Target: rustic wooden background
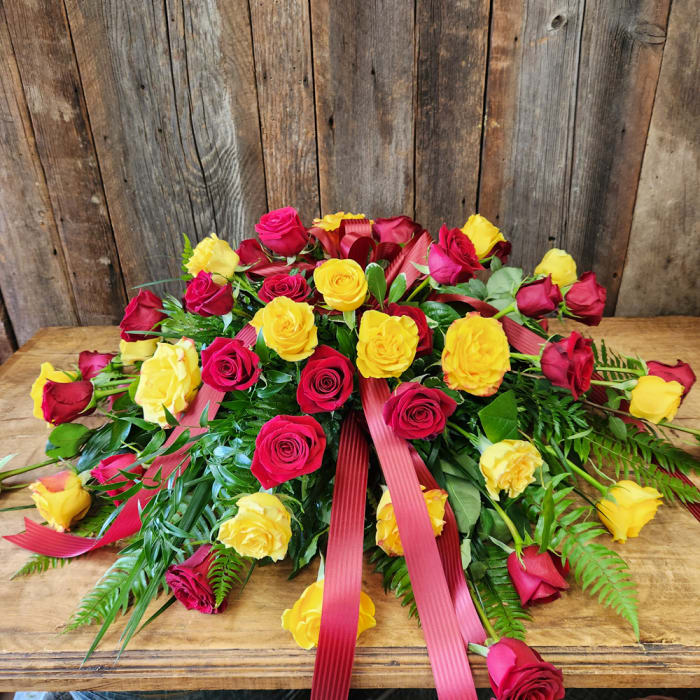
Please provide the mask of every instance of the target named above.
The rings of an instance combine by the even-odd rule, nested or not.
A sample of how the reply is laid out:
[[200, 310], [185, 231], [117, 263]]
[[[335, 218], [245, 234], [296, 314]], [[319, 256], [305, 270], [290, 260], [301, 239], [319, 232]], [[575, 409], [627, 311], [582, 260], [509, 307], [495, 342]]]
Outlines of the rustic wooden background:
[[700, 132], [698, 0], [131, 0], [0, 0], [0, 358], [43, 326], [115, 323], [134, 284], [176, 276], [182, 232], [197, 240], [213, 231], [234, 241], [252, 234], [254, 223], [263, 211], [291, 203], [305, 219], [340, 209], [376, 216], [408, 213], [433, 231], [444, 221], [457, 226], [476, 210], [500, 225], [515, 245], [514, 261], [531, 269], [546, 249], [556, 245], [575, 254], [581, 270], [594, 268], [609, 290], [609, 314], [640, 315], [700, 313], [698, 212]]

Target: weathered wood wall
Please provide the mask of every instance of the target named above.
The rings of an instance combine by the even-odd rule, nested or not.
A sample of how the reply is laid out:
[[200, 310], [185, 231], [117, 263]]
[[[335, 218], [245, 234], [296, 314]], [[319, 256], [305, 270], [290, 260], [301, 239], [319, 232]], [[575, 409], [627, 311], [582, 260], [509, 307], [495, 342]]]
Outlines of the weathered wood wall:
[[197, 240], [213, 231], [234, 241], [250, 234], [263, 211], [291, 203], [305, 219], [340, 209], [382, 216], [407, 212], [434, 232], [443, 221], [460, 226], [471, 212], [480, 211], [499, 225], [514, 243], [514, 261], [531, 269], [548, 247], [564, 247], [578, 258], [580, 269], [594, 268], [609, 289], [609, 314], [699, 313], [698, 155], [700, 151], [698, 8], [696, 0], [157, 0], [0, 0], [0, 358], [44, 325], [114, 323], [134, 285], [177, 275], [182, 232]]

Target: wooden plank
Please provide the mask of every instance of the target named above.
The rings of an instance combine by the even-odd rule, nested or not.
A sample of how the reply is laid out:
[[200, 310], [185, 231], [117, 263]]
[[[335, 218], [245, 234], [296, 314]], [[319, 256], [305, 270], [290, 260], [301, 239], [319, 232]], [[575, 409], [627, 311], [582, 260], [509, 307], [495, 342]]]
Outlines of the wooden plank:
[[374, 217], [414, 213], [414, 71], [414, 3], [385, 1], [352, 3], [340, 0], [311, 0], [311, 10], [321, 206], [324, 213], [340, 210], [358, 212]]
[[0, 241], [0, 288], [19, 343], [25, 342], [41, 327], [53, 324], [74, 324], [77, 320], [71, 287], [68, 283], [63, 252], [47, 191], [45, 178], [36, 150], [36, 146], [6, 21], [4, 10], [0, 6]]
[[[594, 269], [600, 281], [608, 290], [606, 313], [614, 311], [627, 249], [637, 188], [663, 51], [670, 0], [644, 0], [633, 3], [620, 0], [589, 0], [586, 4], [579, 73], [571, 188], [568, 217], [562, 246], [576, 258], [580, 271]], [[691, 309], [675, 307], [674, 312], [692, 312]], [[651, 309], [640, 308], [634, 312], [652, 313]]]
[[640, 181], [626, 261], [616, 312], [620, 314], [643, 313], [649, 314], [700, 313], [700, 287], [698, 283], [700, 264], [700, 208], [698, 198], [700, 190], [700, 171], [697, 166], [700, 149], [700, 115], [698, 111], [698, 86], [700, 82], [700, 46], [697, 40], [697, 3], [692, 0], [673, 0], [661, 71]]
[[111, 324], [120, 320], [126, 300], [122, 275], [106, 206], [102, 184], [87, 116], [80, 79], [62, 3], [49, 0], [28, 3], [18, 0], [10, 0], [3, 3], [21, 78], [24, 86], [38, 152], [46, 176], [48, 190], [65, 255], [79, 321], [84, 324]]
[[309, 6], [308, 0], [291, 0], [270, 2], [266, 0], [253, 0], [250, 4], [258, 99], [260, 114], [268, 205], [271, 210], [289, 205], [297, 208], [303, 221], [310, 225], [312, 219], [319, 215], [318, 175]]
[[[10, 582], [7, 577], [26, 561], [26, 553], [2, 540], [0, 544], [0, 689], [63, 689], [140, 690], [309, 687], [315, 654], [300, 650], [280, 625], [280, 611], [293, 603], [303, 588], [316, 578], [315, 568], [287, 582], [288, 566], [284, 563], [257, 569], [245, 591], [220, 615], [204, 617], [174, 605], [135, 637], [128, 651], [114, 664], [122, 620], [106, 636], [97, 654], [81, 669], [80, 664], [96, 628], [61, 634], [62, 627], [80, 599], [114, 559], [115, 550], [102, 550], [65, 568]], [[575, 587], [553, 603], [533, 608], [534, 620], [528, 624], [528, 640], [551, 662], [562, 667], [568, 687], [697, 687], [700, 682], [700, 612], [695, 593], [700, 585], [700, 571], [696, 564], [700, 526], [684, 508], [664, 505], [639, 538], [613, 545], [628, 561], [639, 588], [641, 643], [637, 643], [625, 622]], [[0, 435], [0, 454], [18, 451], [17, 464], [40, 460], [46, 437], [45, 425], [31, 417], [30, 387], [42, 359], [64, 367], [89, 340], [98, 350], [114, 350], [118, 342], [118, 328], [44, 329], [0, 369], [0, 416], [11, 416]], [[392, 596], [383, 593], [380, 577], [366, 565], [362, 585], [376, 603], [378, 626], [361, 635], [355, 655], [353, 687], [432, 687], [432, 677], [421, 631]], [[607, 318], [590, 333], [607, 339], [611, 348], [667, 362], [679, 357], [700, 366], [700, 325], [695, 317], [654, 319]], [[678, 420], [700, 426], [700, 392], [692, 391], [680, 409]], [[0, 513], [0, 532], [18, 531], [27, 511]], [[483, 659], [471, 655], [477, 686], [487, 686]], [[3, 496], [2, 507], [27, 503], [27, 493], [15, 492]]]
[[9, 358], [16, 349], [16, 343], [12, 326], [1, 295], [0, 296], [0, 365]]
[[174, 0], [129, 3], [113, 0], [97, 3], [86, 0], [67, 0], [66, 5], [109, 207], [125, 279], [129, 286], [159, 279], [178, 276], [182, 232], [198, 240], [214, 231], [231, 242], [248, 235], [266, 206], [248, 10], [246, 0], [181, 3]]
[[430, 0], [419, 0], [416, 5], [417, 53], [417, 87], [415, 165], [415, 217], [424, 227], [436, 234], [441, 224], [446, 222], [451, 226], [461, 226], [476, 209], [481, 141], [490, 4], [488, 0], [462, 0], [452, 3], [437, 3]]

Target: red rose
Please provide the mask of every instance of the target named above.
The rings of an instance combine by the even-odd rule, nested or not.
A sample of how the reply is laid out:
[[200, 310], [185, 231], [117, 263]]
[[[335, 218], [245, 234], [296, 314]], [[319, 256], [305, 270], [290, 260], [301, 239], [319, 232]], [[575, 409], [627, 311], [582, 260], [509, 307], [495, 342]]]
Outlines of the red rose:
[[403, 215], [401, 216], [375, 219], [372, 229], [375, 235], [381, 243], [390, 243], [403, 244], [408, 242], [415, 234], [421, 230], [421, 226], [407, 216]]
[[574, 283], [565, 296], [565, 300], [568, 312], [577, 320], [589, 326], [595, 326], [599, 324], [603, 314], [606, 301], [607, 292], [605, 288], [597, 282], [595, 272], [584, 272], [578, 281]]
[[430, 274], [436, 281], [442, 284], [454, 284], [465, 282], [474, 277], [476, 271], [484, 269], [477, 257], [474, 246], [470, 239], [459, 228], [449, 229], [443, 224], [439, 232], [439, 242], [431, 244], [428, 262]]
[[498, 241], [491, 250], [489, 254], [498, 258], [504, 264], [506, 264], [512, 248], [512, 245], [510, 241]]
[[[114, 501], [115, 507], [119, 505], [121, 501], [115, 497], [125, 492], [131, 488], [135, 482], [136, 478], [143, 476], [145, 469], [141, 464], [133, 464], [137, 458], [135, 454], [131, 453], [123, 453], [110, 456], [101, 460], [90, 472], [91, 476], [96, 479], [99, 484], [113, 484], [118, 485], [113, 489], [106, 491], [107, 495], [115, 499]], [[135, 478], [130, 479], [119, 472], [127, 472], [134, 475]]]
[[264, 488], [268, 489], [298, 476], [312, 472], [320, 467], [326, 445], [326, 437], [319, 423], [311, 416], [300, 416], [278, 415], [263, 425], [256, 439], [256, 445], [251, 470]]
[[507, 561], [507, 566], [509, 574], [523, 605], [527, 605], [534, 602], [543, 603], [552, 601], [560, 597], [560, 591], [570, 588], [564, 577], [565, 571], [560, 562], [555, 562], [548, 552], [540, 553], [538, 545], [531, 545], [523, 549], [522, 556], [522, 564], [518, 559], [515, 552], [510, 554]]
[[592, 341], [583, 337], [578, 333], [574, 331], [568, 337], [556, 342], [548, 342], [541, 357], [541, 368], [545, 377], [555, 386], [569, 389], [575, 399], [589, 389], [594, 366], [594, 355], [591, 347]]
[[553, 284], [551, 274], [532, 283], [521, 286], [516, 294], [516, 300], [518, 309], [522, 314], [531, 318], [540, 318], [556, 310], [559, 305], [562, 301], [561, 293], [558, 285]]
[[308, 361], [301, 373], [299, 384], [297, 390], [297, 402], [304, 413], [311, 414], [321, 412], [333, 411], [342, 406], [351, 394], [353, 389], [354, 366], [351, 361], [345, 356], [328, 346], [318, 346]]
[[55, 425], [71, 422], [86, 411], [93, 398], [93, 384], [87, 380], [76, 381], [67, 383], [61, 383], [48, 380], [43, 387], [42, 410], [45, 421]]
[[166, 571], [165, 579], [174, 596], [189, 610], [193, 609], [206, 614], [215, 614], [223, 611], [227, 605], [225, 600], [220, 607], [215, 608], [215, 596], [208, 578], [209, 571], [213, 558], [211, 554], [212, 545], [201, 545], [190, 558], [180, 564], [170, 566]]
[[300, 220], [297, 211], [292, 207], [285, 207], [270, 212], [262, 216], [254, 228], [263, 244], [277, 254], [288, 257], [298, 254], [305, 246], [308, 240], [308, 234]]
[[676, 365], [673, 366], [655, 361], [651, 361], [647, 362], [648, 374], [651, 376], [658, 376], [667, 381], [676, 381], [684, 387], [682, 398], [686, 396], [696, 381], [696, 377], [690, 365], [678, 359]]
[[108, 365], [115, 356], [114, 354], [102, 353], [95, 351], [88, 351], [86, 350], [79, 353], [78, 365], [83, 380], [87, 380], [91, 379], [98, 375], [101, 370]]
[[187, 311], [205, 317], [225, 315], [231, 311], [234, 303], [231, 283], [220, 285], [213, 281], [212, 274], [201, 270], [187, 285], [185, 296], [185, 304]]
[[136, 296], [127, 304], [120, 326], [121, 331], [120, 335], [122, 339], [128, 342], [134, 342], [156, 337], [158, 333], [134, 333], [134, 331], [150, 331], [166, 317], [162, 310], [162, 300], [150, 291], [141, 289]]
[[431, 353], [433, 349], [433, 331], [428, 325], [426, 317], [423, 311], [417, 307], [392, 303], [387, 306], [386, 312], [392, 316], [410, 316], [414, 321], [418, 329], [419, 336], [419, 340], [415, 355], [417, 357]]
[[202, 367], [202, 379], [203, 383], [220, 391], [244, 390], [256, 383], [261, 373], [260, 360], [259, 356], [236, 339], [217, 337], [212, 343], [201, 351]]
[[432, 439], [444, 431], [446, 422], [456, 409], [457, 405], [455, 401], [442, 391], [436, 388], [429, 388], [415, 382], [404, 382], [398, 386], [383, 406], [383, 417], [386, 424], [391, 427], [397, 436], [407, 439]]
[[497, 700], [511, 700], [533, 698], [539, 700], [560, 700], [565, 697], [562, 672], [554, 666], [544, 661], [538, 653], [522, 641], [505, 637], [488, 648], [487, 665], [491, 686]]
[[266, 303], [279, 296], [285, 296], [297, 302], [302, 302], [306, 300], [310, 292], [310, 289], [305, 279], [302, 275], [297, 275], [277, 274], [266, 278], [264, 280], [258, 294], [260, 300]]
[[265, 264], [269, 263], [269, 259], [263, 250], [258, 240], [254, 238], [249, 238], [242, 241], [236, 252], [239, 256], [241, 266], [254, 266], [261, 263]]

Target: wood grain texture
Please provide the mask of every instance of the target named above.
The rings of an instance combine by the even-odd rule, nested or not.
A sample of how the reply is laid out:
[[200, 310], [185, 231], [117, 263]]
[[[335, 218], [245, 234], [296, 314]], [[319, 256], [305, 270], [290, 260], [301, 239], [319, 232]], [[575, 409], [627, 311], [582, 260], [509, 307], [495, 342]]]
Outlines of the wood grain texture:
[[18, 341], [25, 342], [41, 327], [58, 324], [75, 324], [77, 320], [72, 290], [67, 280], [65, 260], [48, 194], [43, 170], [36, 149], [36, 145], [3, 8], [0, 5], [0, 289]]
[[673, 0], [661, 71], [638, 191], [627, 257], [616, 312], [626, 314], [639, 313], [642, 309], [650, 314], [700, 313], [700, 286], [697, 281], [700, 262], [700, 103], [697, 96], [700, 83], [700, 46], [697, 39], [698, 5], [692, 0]]
[[320, 213], [318, 178], [310, 19], [308, 0], [251, 0], [250, 9], [267, 192], [269, 210], [294, 205], [307, 225]]
[[489, 0], [460, 0], [451, 4], [432, 0], [419, 0], [416, 5], [417, 83], [415, 165], [415, 219], [436, 235], [442, 222], [452, 227], [463, 225], [469, 215], [476, 211], [490, 6]]
[[13, 329], [2, 298], [0, 293], [0, 365], [9, 358], [16, 349], [16, 342]]
[[116, 0], [95, 3], [88, 0], [67, 0], [66, 4], [106, 193], [127, 286], [178, 275], [182, 232], [197, 240], [213, 232], [231, 241], [250, 234], [254, 223], [266, 207], [248, 11], [246, 0], [225, 1], [124, 3]]
[[[122, 621], [109, 632], [96, 655], [81, 670], [80, 663], [95, 629], [59, 634], [77, 603], [115, 557], [115, 550], [101, 550], [64, 568], [13, 582], [7, 577], [25, 562], [26, 553], [4, 541], [0, 542], [0, 689], [51, 689], [134, 690], [310, 687], [315, 654], [300, 650], [280, 625], [280, 614], [316, 576], [315, 568], [288, 582], [286, 563], [257, 569], [250, 584], [222, 615], [204, 616], [172, 606], [133, 640], [130, 649], [114, 664]], [[533, 608], [534, 620], [528, 626], [528, 640], [551, 662], [563, 668], [568, 687], [697, 687], [700, 683], [700, 612], [696, 599], [700, 576], [696, 561], [700, 538], [700, 526], [684, 508], [663, 506], [639, 538], [613, 545], [628, 561], [639, 588], [641, 643], [636, 643], [629, 627], [611, 611], [604, 609], [575, 586], [554, 603]], [[68, 365], [87, 341], [101, 351], [117, 348], [118, 328], [44, 329], [0, 368], [0, 453], [17, 452], [16, 465], [41, 459], [47, 431], [41, 421], [32, 418], [28, 390], [42, 360], [51, 360], [57, 367]], [[421, 631], [391, 595], [383, 594], [380, 578], [366, 565], [362, 585], [376, 603], [378, 626], [360, 636], [352, 681], [354, 687], [432, 687], [432, 677]], [[606, 319], [590, 334], [607, 339], [611, 348], [672, 363], [678, 355], [697, 366], [700, 362], [700, 318], [675, 317], [666, 319]], [[677, 420], [697, 427], [700, 423], [700, 392], [693, 391], [680, 409]], [[0, 513], [0, 533], [19, 531], [25, 511]], [[478, 686], [488, 684], [483, 659], [471, 658]], [[3, 497], [3, 507], [28, 502], [27, 493], [15, 492]]]
[[324, 214], [340, 210], [364, 213], [374, 218], [414, 212], [413, 176], [414, 130], [414, 3], [383, 0], [372, 2], [346, 2], [342, 0], [311, 0], [311, 7], [321, 208]]

